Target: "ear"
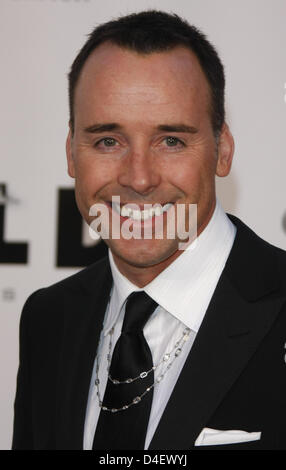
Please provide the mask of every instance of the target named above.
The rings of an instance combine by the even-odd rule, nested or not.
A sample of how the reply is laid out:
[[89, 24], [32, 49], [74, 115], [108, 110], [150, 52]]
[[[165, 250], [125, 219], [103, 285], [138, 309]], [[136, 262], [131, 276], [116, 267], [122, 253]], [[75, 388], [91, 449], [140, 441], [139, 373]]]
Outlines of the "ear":
[[72, 134], [71, 129], [70, 127], [69, 132], [66, 141], [66, 153], [68, 168], [68, 173], [70, 177], [75, 178], [75, 171], [73, 154], [72, 149]]
[[234, 140], [232, 135], [227, 124], [224, 122], [221, 132], [218, 145], [218, 156], [216, 170], [216, 176], [224, 177], [228, 175], [230, 171], [234, 152]]

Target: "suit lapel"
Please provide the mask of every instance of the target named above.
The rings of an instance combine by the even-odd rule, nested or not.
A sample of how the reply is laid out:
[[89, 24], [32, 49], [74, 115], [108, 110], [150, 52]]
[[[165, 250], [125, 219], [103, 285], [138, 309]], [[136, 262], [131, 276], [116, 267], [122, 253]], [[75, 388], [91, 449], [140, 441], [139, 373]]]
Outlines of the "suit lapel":
[[238, 229], [236, 239], [227, 263], [216, 289], [192, 348], [148, 449], [191, 449], [196, 438], [246, 365], [271, 326], [285, 299], [274, 294], [279, 289], [276, 272], [273, 265], [272, 253], [268, 253], [264, 243], [236, 218], [232, 218]]
[[89, 268], [82, 272], [81, 283], [75, 283], [66, 290], [65, 297], [65, 314], [66, 318], [64, 336], [59, 371], [58, 395], [57, 444], [58, 449], [83, 449], [84, 422], [92, 371], [97, 348], [112, 283], [112, 279], [108, 261], [104, 260], [96, 265], [97, 269]]
[[[199, 434], [249, 360], [272, 323], [284, 300], [280, 299], [273, 300], [266, 304], [247, 304], [234, 290], [225, 276], [220, 282], [197, 336], [191, 351], [187, 359], [149, 448], [154, 449], [190, 449]], [[262, 321], [256, 329], [253, 324], [258, 316]], [[231, 324], [231, 318], [237, 319]], [[268, 315], [270, 310], [272, 315]]]

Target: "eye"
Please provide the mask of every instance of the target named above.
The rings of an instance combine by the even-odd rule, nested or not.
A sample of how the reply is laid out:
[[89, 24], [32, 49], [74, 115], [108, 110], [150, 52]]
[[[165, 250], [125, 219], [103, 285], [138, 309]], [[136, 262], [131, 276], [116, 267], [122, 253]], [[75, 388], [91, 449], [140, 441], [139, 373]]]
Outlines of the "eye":
[[171, 136], [169, 136], [164, 139], [168, 147], [176, 147], [185, 146], [185, 145], [179, 138]]
[[109, 137], [106, 137], [101, 139], [94, 145], [97, 147], [114, 147], [116, 145], [117, 141], [113, 138]]

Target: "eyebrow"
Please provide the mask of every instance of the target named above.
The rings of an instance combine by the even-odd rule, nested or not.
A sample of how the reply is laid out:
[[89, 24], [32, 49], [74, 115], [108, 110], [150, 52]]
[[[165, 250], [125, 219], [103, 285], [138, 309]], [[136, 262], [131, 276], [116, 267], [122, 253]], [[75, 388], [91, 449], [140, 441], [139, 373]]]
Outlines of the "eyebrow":
[[118, 130], [123, 129], [121, 128], [123, 127], [116, 123], [108, 123], [102, 124], [98, 123], [100, 124], [95, 124], [84, 128], [84, 131], [88, 133], [102, 133], [102, 132]]
[[[188, 126], [184, 124], [170, 124], [172, 125], [165, 124], [157, 126], [157, 130], [165, 132], [169, 132], [188, 133], [194, 134], [198, 132], [198, 129], [192, 126]], [[119, 130], [123, 129], [121, 125], [117, 123], [97, 123], [99, 124], [94, 124], [83, 129], [85, 132], [94, 134], [95, 133], [101, 133], [109, 131]]]
[[191, 133], [193, 134], [198, 132], [198, 129], [192, 126], [189, 126], [182, 124], [167, 125], [163, 124], [158, 126], [158, 130], [162, 131], [171, 132], [176, 132], [181, 133], [179, 132], [186, 133]]

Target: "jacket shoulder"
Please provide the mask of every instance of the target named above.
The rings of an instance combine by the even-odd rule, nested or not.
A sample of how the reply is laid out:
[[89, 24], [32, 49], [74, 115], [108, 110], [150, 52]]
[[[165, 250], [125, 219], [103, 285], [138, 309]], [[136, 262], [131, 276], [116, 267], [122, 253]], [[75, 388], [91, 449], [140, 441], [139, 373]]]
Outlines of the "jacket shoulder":
[[24, 305], [21, 318], [21, 323], [28, 321], [28, 317], [33, 317], [33, 321], [37, 317], [43, 319], [46, 313], [50, 319], [53, 317], [60, 316], [64, 309], [66, 297], [72, 292], [74, 294], [78, 293], [82, 294], [85, 290], [95, 290], [101, 288], [101, 283], [106, 280], [108, 275], [110, 276], [110, 267], [108, 257], [105, 257], [95, 263], [68, 277], [49, 286], [38, 289], [29, 296]]
[[108, 257], [105, 257], [94, 263], [76, 273], [61, 280], [49, 286], [41, 288], [36, 291], [31, 295], [32, 297], [42, 295], [52, 296], [58, 294], [64, 290], [75, 289], [79, 288], [81, 286], [87, 286], [92, 282], [96, 284], [105, 273], [110, 269], [109, 264]]
[[[234, 270], [236, 278], [241, 277], [240, 283], [250, 287], [255, 281], [260, 282], [261, 285], [278, 283], [284, 292], [286, 292], [286, 251], [272, 244], [258, 236], [254, 231], [241, 221], [238, 217], [228, 214], [228, 216], [237, 229], [237, 233], [231, 254], [226, 265], [227, 270], [232, 276]], [[240, 276], [243, 271], [244, 276]], [[235, 263], [231, 262], [235, 259]]]

